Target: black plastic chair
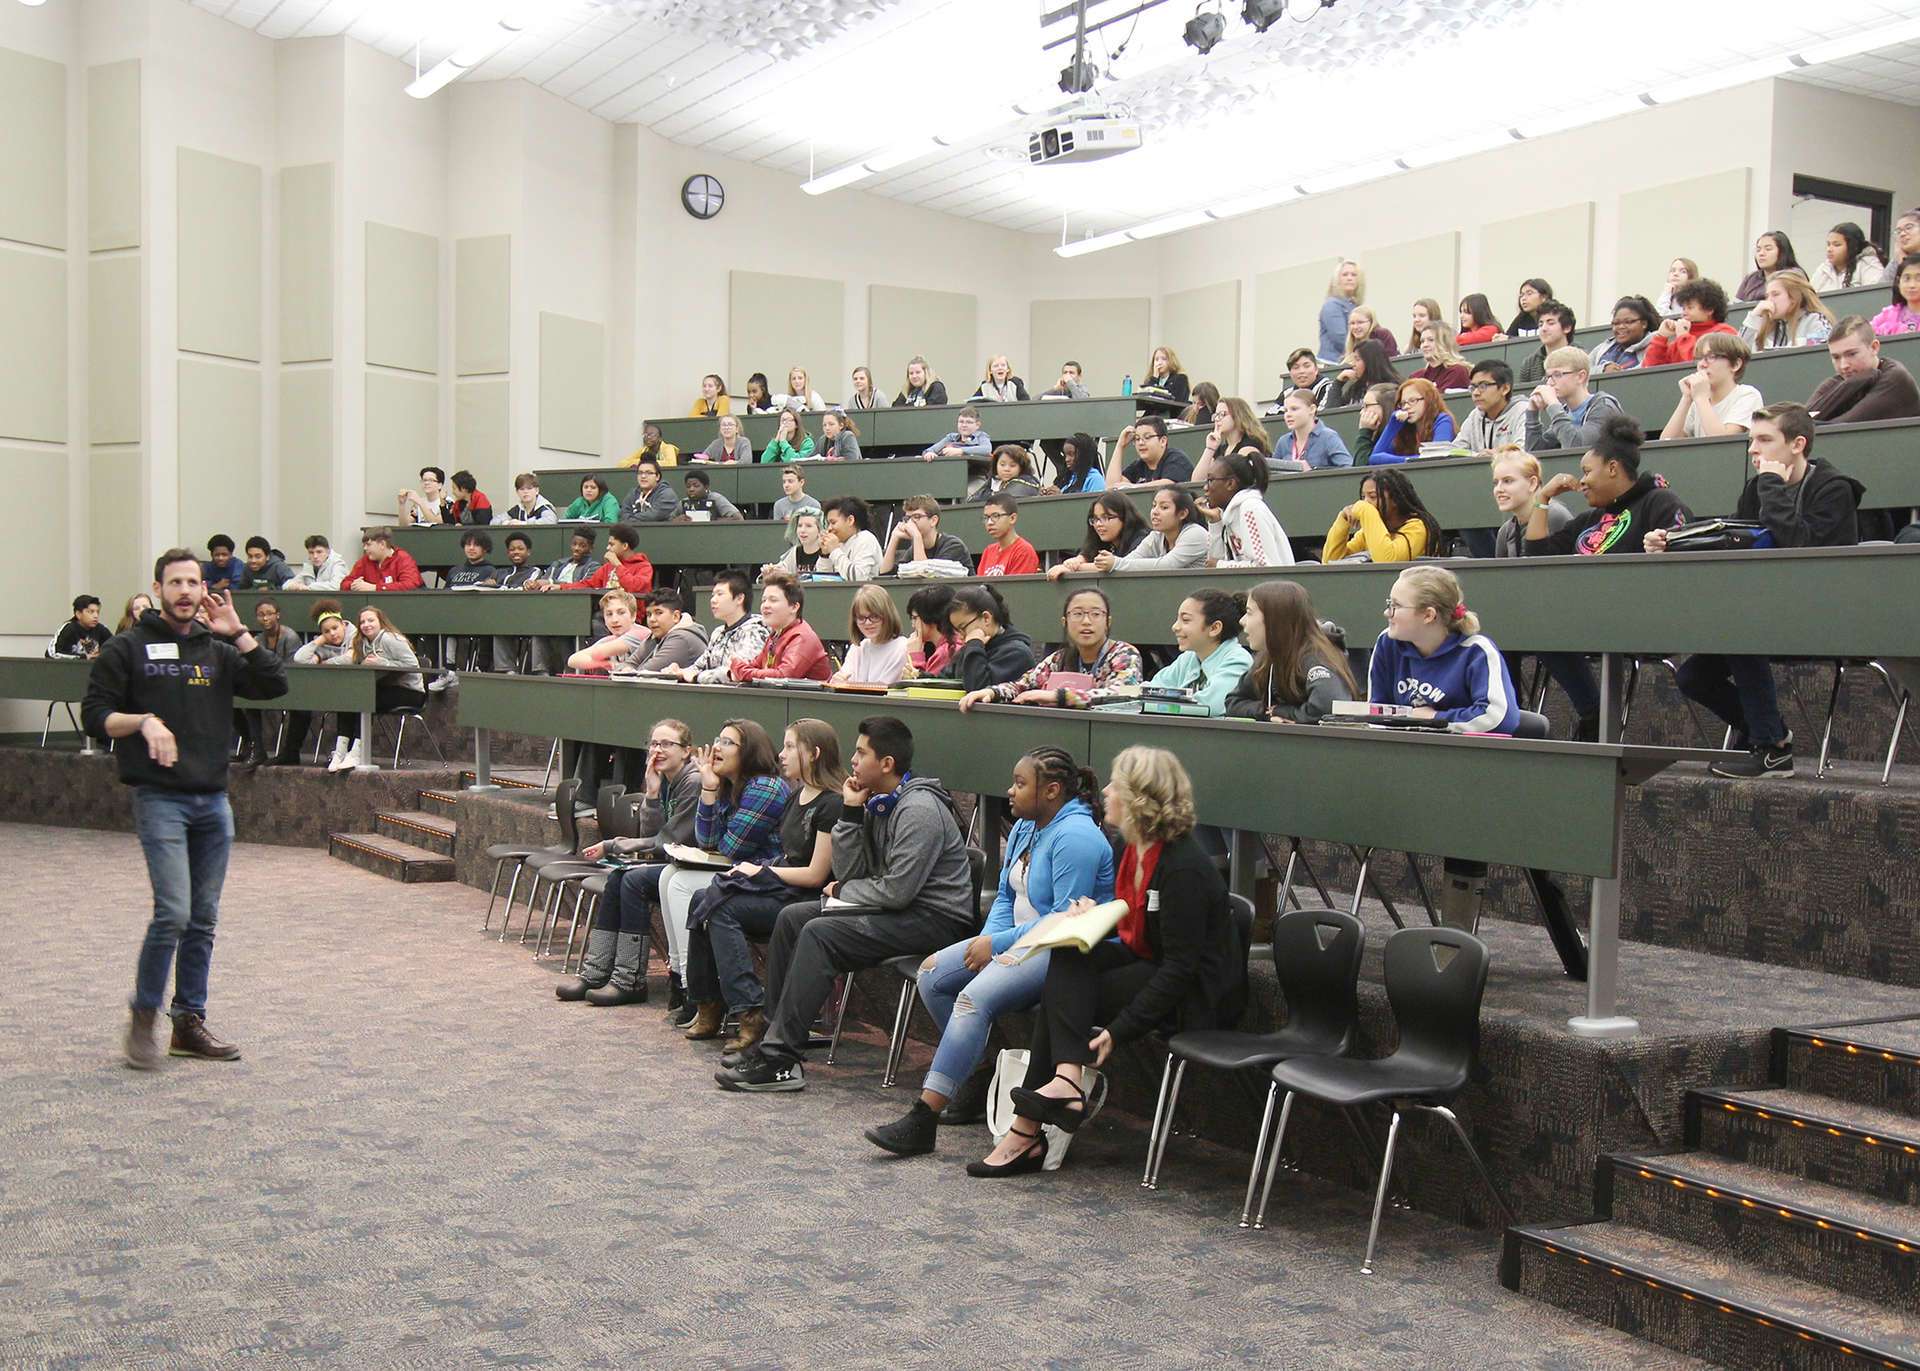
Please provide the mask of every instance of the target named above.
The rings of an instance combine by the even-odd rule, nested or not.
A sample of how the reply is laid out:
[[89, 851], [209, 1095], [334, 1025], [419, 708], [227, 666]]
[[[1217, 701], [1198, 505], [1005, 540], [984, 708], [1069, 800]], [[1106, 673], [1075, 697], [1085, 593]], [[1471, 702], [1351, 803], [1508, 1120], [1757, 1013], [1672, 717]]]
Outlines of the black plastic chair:
[[1395, 1051], [1385, 1058], [1363, 1060], [1333, 1056], [1297, 1057], [1274, 1066], [1273, 1081], [1285, 1093], [1254, 1228], [1263, 1228], [1267, 1200], [1295, 1096], [1300, 1095], [1344, 1110], [1379, 1102], [1389, 1105], [1391, 1116], [1361, 1274], [1371, 1274], [1403, 1110], [1437, 1113], [1455, 1132], [1506, 1222], [1513, 1219], [1481, 1157], [1448, 1104], [1467, 1085], [1477, 1046], [1479, 1015], [1490, 963], [1488, 948], [1471, 934], [1454, 928], [1421, 928], [1396, 931], [1385, 945], [1384, 983], [1400, 1037]]
[[[577, 826], [563, 825], [562, 834], [574, 842], [575, 846], [530, 847], [511, 843], [491, 844], [485, 855], [496, 863], [490, 887], [490, 896], [483, 931], [488, 931], [498, 888], [498, 880], [508, 862], [514, 863], [514, 875], [507, 894], [507, 917], [503, 919], [503, 931], [499, 941], [504, 941], [519, 879], [528, 861], [536, 856], [569, 854], [577, 850]], [[570, 779], [563, 782], [556, 792], [556, 808], [571, 816], [573, 812], [576, 783]]]
[[[907, 1041], [907, 1030], [916, 996], [918, 969], [928, 956], [941, 949], [931, 948], [926, 951], [892, 957], [879, 964], [902, 978], [881, 1085], [886, 1089], [894, 1086]], [[987, 858], [983, 849], [967, 846], [976, 934], [983, 921], [980, 907], [983, 892]], [[832, 1065], [840, 1038], [854, 977], [849, 974], [844, 980], [826, 1061]]]
[[[564, 797], [568, 803], [561, 805], [558, 801], [563, 798], [560, 788], [556, 788], [556, 819], [563, 843], [533, 852], [523, 861], [522, 870], [530, 877], [526, 919], [520, 941], [525, 942], [531, 933], [533, 914], [538, 900], [543, 871], [559, 863], [578, 862], [581, 845], [578, 818], [574, 805], [578, 783], [568, 781], [562, 783], [566, 790]], [[512, 906], [510, 902], [505, 911], [501, 941], [505, 941], [511, 922]]]
[[[580, 857], [576, 854], [553, 860], [533, 860], [535, 886], [546, 881], [549, 890], [540, 936], [535, 945], [535, 958], [548, 956], [550, 935], [558, 926], [560, 904], [568, 886], [576, 887], [569, 946], [573, 929], [577, 928], [580, 909], [579, 883], [609, 869]], [[625, 836], [628, 810], [624, 802], [626, 786], [610, 783], [601, 786], [595, 798], [595, 816], [601, 838]]]
[[[1281, 1061], [1301, 1055], [1341, 1056], [1350, 1051], [1357, 1033], [1358, 1013], [1356, 987], [1365, 945], [1365, 924], [1348, 913], [1328, 908], [1284, 914], [1273, 924], [1271, 954], [1287, 1013], [1286, 1023], [1276, 1031], [1258, 1034], [1225, 1028], [1181, 1032], [1170, 1039], [1141, 1186], [1156, 1190], [1186, 1069], [1190, 1063], [1226, 1071], [1267, 1070]], [[1270, 1085], [1253, 1165], [1254, 1177], [1261, 1171], [1261, 1150], [1270, 1131], [1277, 1095]], [[1251, 1177], [1241, 1218], [1244, 1227], [1253, 1200], [1254, 1182]]]

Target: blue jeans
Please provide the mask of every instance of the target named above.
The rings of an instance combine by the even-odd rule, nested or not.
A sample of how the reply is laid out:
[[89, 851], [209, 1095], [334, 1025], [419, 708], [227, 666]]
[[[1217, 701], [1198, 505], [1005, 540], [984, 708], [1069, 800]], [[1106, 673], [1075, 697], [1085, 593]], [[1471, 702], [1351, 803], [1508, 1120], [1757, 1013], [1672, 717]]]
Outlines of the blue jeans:
[[636, 935], [652, 933], [651, 913], [659, 898], [660, 881], [669, 867], [664, 863], [649, 863], [618, 872], [608, 880], [605, 893], [596, 908], [593, 928]]
[[697, 912], [704, 909], [705, 922], [689, 931], [686, 983], [689, 996], [699, 1002], [723, 1002], [731, 1014], [764, 1008], [765, 991], [755, 969], [749, 939], [768, 940], [773, 932], [781, 909], [810, 892], [788, 889], [778, 894], [757, 891], [739, 892], [723, 897], [714, 895], [712, 886], [694, 896], [693, 908]]
[[189, 793], [142, 785], [133, 791], [135, 825], [147, 862], [153, 894], [153, 912], [140, 953], [132, 1008], [157, 1011], [163, 1003], [170, 971], [175, 981], [170, 1014], [205, 1014], [215, 926], [235, 828], [226, 792]]
[[951, 1098], [980, 1062], [993, 1021], [1003, 1014], [1038, 1006], [1045, 984], [1049, 953], [1041, 952], [1011, 966], [992, 961], [976, 974], [965, 967], [964, 954], [972, 937], [950, 945], [932, 956], [932, 968], [919, 971], [917, 982], [919, 996], [943, 1031], [923, 1089]]

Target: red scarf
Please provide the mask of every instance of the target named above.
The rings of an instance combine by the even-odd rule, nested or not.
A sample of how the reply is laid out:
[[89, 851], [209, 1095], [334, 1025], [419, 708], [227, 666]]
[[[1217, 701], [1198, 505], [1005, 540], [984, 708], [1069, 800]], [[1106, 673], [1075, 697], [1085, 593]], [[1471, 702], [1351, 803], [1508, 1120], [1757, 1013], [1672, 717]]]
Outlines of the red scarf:
[[1115, 881], [1115, 896], [1127, 904], [1128, 912], [1120, 919], [1116, 931], [1124, 945], [1142, 959], [1151, 960], [1154, 954], [1146, 923], [1147, 892], [1152, 882], [1164, 844], [1156, 841], [1142, 851], [1129, 844], [1121, 857]]

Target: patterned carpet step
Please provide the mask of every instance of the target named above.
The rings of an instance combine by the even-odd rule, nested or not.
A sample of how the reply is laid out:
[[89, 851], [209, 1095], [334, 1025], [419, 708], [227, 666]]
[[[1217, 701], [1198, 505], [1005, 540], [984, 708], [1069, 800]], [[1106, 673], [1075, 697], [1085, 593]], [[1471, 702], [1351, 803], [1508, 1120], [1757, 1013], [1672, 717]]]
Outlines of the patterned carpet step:
[[1501, 1279], [1512, 1289], [1601, 1323], [1726, 1367], [1837, 1371], [1841, 1368], [1920, 1371], [1920, 1316], [1806, 1282], [1707, 1248], [1616, 1221], [1566, 1227], [1516, 1227], [1508, 1231]]
[[334, 833], [329, 836], [328, 850], [332, 856], [375, 873], [404, 883], [449, 882], [454, 878], [454, 862], [450, 856], [379, 833]]
[[[544, 771], [540, 768], [521, 768], [511, 770], [495, 767], [491, 771], [491, 783], [505, 790], [539, 790]], [[477, 783], [477, 775], [472, 769], [460, 771], [461, 784], [469, 786]]]
[[418, 795], [419, 807], [424, 811], [453, 817], [457, 815], [461, 794], [456, 790], [445, 790], [431, 789], [419, 791]]
[[1920, 1017], [1874, 1023], [1782, 1030], [1786, 1084], [1808, 1091], [1854, 1101], [1920, 1119]]
[[1920, 1208], [1875, 1198], [1708, 1153], [1617, 1155], [1602, 1159], [1599, 1210], [1617, 1221], [1689, 1243], [1719, 1254], [1920, 1316]]
[[1782, 1174], [1850, 1190], [1905, 1205], [1920, 1204], [1920, 1121], [1909, 1115], [1790, 1088], [1735, 1090], [1693, 1089], [1687, 1098], [1686, 1139], [1691, 1146]]
[[453, 818], [420, 810], [407, 811], [381, 811], [376, 814], [375, 832], [433, 851], [449, 858], [453, 857], [458, 828], [457, 822]]

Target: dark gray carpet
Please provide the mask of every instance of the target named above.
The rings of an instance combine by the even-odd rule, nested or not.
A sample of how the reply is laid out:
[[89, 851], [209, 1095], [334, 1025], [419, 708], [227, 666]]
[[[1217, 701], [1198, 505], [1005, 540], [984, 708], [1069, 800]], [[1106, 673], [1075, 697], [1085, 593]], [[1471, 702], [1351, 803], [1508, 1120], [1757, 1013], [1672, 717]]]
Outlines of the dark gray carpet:
[[202, 1367], [231, 1365], [856, 1367], [1046, 1365], [1064, 1367], [1669, 1368], [1696, 1364], [1509, 1294], [1495, 1282], [1496, 1239], [1415, 1214], [1389, 1215], [1378, 1276], [1358, 1276], [1367, 1207], [1361, 1194], [1282, 1175], [1266, 1233], [1235, 1228], [1246, 1157], [1176, 1138], [1159, 1195], [1139, 1191], [1139, 1121], [1105, 1117], [1088, 1129], [1062, 1173], [1000, 1184], [967, 1179], [960, 1163], [984, 1151], [984, 1130], [950, 1131], [937, 1158], [885, 1160], [858, 1137], [861, 1127], [897, 1114], [911, 1096], [878, 1089], [879, 1045], [857, 1041], [799, 1097], [723, 1096], [709, 1083], [715, 1055], [664, 1032], [660, 1005], [605, 1011], [556, 1004], [548, 970], [475, 933], [485, 898], [462, 886], [397, 886], [308, 850], [236, 848], [215, 968], [211, 1026], [247, 1049], [240, 1064], [177, 1062], [156, 1077], [127, 1072], [116, 1054], [146, 897], [137, 844], [121, 834], [0, 825], [11, 965], [1, 1005], [0, 1363], [10, 1366]]

